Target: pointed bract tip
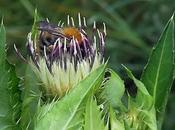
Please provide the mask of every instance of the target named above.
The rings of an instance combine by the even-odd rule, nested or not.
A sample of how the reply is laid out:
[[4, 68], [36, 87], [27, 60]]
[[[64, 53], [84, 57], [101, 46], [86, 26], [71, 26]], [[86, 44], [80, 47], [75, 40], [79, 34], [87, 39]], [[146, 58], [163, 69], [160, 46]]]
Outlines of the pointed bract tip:
[[122, 66], [125, 70], [130, 78], [134, 77], [133, 76], [132, 71], [123, 64], [121, 64]]
[[173, 14], [170, 19], [172, 22], [174, 20], [174, 16], [175, 12], [174, 10]]
[[125, 68], [125, 65], [123, 64], [120, 65], [124, 68]]
[[96, 29], [96, 21], [94, 21], [93, 25], [93, 29]]
[[35, 7], [34, 14], [34, 19], [37, 19], [38, 13], [36, 8]]
[[104, 64], [106, 65], [104, 66], [107, 66], [109, 62], [110, 57], [108, 57]]
[[39, 13], [38, 12], [36, 8], [35, 8], [33, 16], [34, 20], [34, 22], [43, 20], [43, 19]]
[[37, 14], [37, 8], [35, 8], [34, 13]]
[[1, 26], [3, 26], [3, 23], [4, 17], [2, 17], [1, 22]]
[[13, 46], [15, 50], [16, 52], [17, 50], [17, 48], [15, 44], [13, 44]]
[[61, 22], [61, 20], [60, 20], [57, 25], [60, 26]]
[[106, 25], [103, 21], [103, 30], [105, 37], [107, 35], [106, 26]]
[[73, 17], [71, 17], [72, 26], [74, 27], [75, 25]]
[[78, 22], [79, 20], [78, 24], [79, 22], [79, 27], [81, 27], [81, 15], [79, 11], [78, 16]]
[[50, 22], [48, 18], [47, 17], [46, 20], [49, 24]]
[[128, 71], [129, 69], [123, 64], [120, 65], [124, 68], [124, 69]]
[[69, 27], [70, 23], [70, 17], [71, 16], [67, 15], [67, 24]]

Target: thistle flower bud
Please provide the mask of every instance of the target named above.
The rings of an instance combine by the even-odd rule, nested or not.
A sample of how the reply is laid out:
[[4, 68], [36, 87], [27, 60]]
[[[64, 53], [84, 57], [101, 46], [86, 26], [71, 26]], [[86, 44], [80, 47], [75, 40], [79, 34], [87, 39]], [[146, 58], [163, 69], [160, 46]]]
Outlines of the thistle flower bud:
[[76, 27], [73, 18], [68, 16], [67, 23], [66, 27], [61, 21], [57, 26], [53, 24], [48, 21], [42, 21], [38, 22], [37, 31], [36, 35], [34, 40], [31, 31], [28, 35], [27, 42], [27, 48], [30, 59], [30, 64], [32, 68], [40, 80], [42, 84], [43, 89], [45, 92], [46, 96], [56, 97], [61, 97], [78, 83], [86, 77], [90, 72], [94, 70], [102, 64], [104, 63], [104, 48], [105, 44], [106, 28], [104, 23], [104, 29], [101, 33], [98, 28], [97, 30], [95, 22], [92, 29], [92, 33], [90, 35], [84, 30], [88, 28], [87, 27], [85, 18], [82, 19], [79, 13], [78, 18], [78, 27]]

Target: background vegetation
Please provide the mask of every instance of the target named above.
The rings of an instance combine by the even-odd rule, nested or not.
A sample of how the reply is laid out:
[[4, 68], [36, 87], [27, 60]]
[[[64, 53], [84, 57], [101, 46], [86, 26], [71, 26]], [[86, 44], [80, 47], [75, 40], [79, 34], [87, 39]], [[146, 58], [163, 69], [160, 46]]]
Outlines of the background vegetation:
[[[5, 26], [7, 31], [8, 57], [10, 62], [16, 64], [17, 66], [18, 75], [24, 75], [25, 64], [20, 61], [16, 56], [13, 47], [14, 42], [20, 49], [24, 55], [26, 54], [25, 45], [26, 38], [27, 34], [30, 30], [33, 23], [33, 14], [35, 8], [37, 8], [40, 15], [45, 18], [49, 17], [48, 18], [56, 24], [59, 20], [66, 20], [66, 15], [68, 14], [76, 18], [79, 11], [84, 16], [86, 16], [88, 23], [89, 27], [91, 27], [94, 20], [97, 21], [97, 24], [100, 28], [102, 21], [106, 23], [107, 27], [106, 54], [106, 58], [110, 57], [109, 66], [119, 72], [123, 72], [121, 65], [122, 64], [126, 65], [129, 68], [139, 77], [148, 57], [151, 48], [155, 43], [158, 39], [163, 28], [175, 9], [175, 0], [79, 0], [75, 1], [71, 0], [37, 0], [0, 0], [0, 16], [3, 17]], [[164, 125], [164, 129], [167, 130], [175, 129], [175, 122], [174, 118], [175, 114], [174, 110], [175, 108], [175, 95], [173, 89], [169, 101]], [[126, 83], [129, 87], [128, 88], [132, 93], [135, 90], [132, 86], [132, 82], [128, 79]], [[124, 78], [127, 77], [123, 75]]]

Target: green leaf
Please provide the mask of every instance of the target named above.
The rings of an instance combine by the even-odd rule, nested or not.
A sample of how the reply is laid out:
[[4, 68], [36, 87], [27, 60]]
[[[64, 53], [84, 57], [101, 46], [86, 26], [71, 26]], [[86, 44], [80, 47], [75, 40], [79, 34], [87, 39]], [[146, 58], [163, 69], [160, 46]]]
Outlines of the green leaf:
[[6, 36], [5, 29], [3, 25], [4, 24], [1, 24], [0, 29], [0, 69], [0, 129], [3, 130], [20, 130], [18, 123], [17, 123], [20, 117], [20, 91], [18, 87], [19, 82], [19, 78], [16, 75], [15, 71], [15, 67], [7, 62], [6, 57], [6, 52], [5, 48]]
[[110, 122], [111, 130], [125, 130], [124, 122], [122, 121], [117, 120], [116, 115], [113, 109], [112, 108], [111, 106], [110, 111]]
[[167, 103], [168, 97], [171, 87], [173, 79], [173, 75], [174, 65], [173, 67], [174, 59], [173, 48], [174, 40], [173, 42], [174, 36], [173, 37], [174, 30], [174, 26], [173, 15], [172, 17], [167, 24], [157, 44], [153, 49], [152, 53], [146, 66], [141, 79], [142, 81], [145, 85], [150, 94], [152, 95], [154, 100], [155, 100], [155, 106], [157, 113], [157, 118], [160, 130], [161, 126], [163, 119], [165, 108]]
[[[134, 117], [134, 116], [136, 117], [134, 121], [133, 119], [133, 128], [139, 129], [137, 128], [139, 128], [143, 130], [145, 129], [148, 130], [157, 130], [156, 117], [155, 109], [154, 104], [153, 98], [149, 93], [143, 83], [134, 77], [134, 76], [130, 70], [124, 66], [127, 72], [129, 77], [133, 80], [137, 88], [138, 88], [137, 93], [135, 98], [135, 102], [133, 102], [130, 98], [129, 101], [130, 107], [128, 108], [129, 110], [130, 111], [128, 116]], [[126, 127], [126, 124], [125, 125]]]
[[37, 110], [37, 106], [39, 101], [40, 95], [40, 93], [38, 85], [38, 81], [33, 71], [32, 71], [30, 66], [27, 66], [27, 67], [24, 80], [24, 86], [22, 94], [23, 94], [22, 107], [21, 118], [20, 123], [21, 127], [23, 130], [34, 129], [33, 126], [34, 128], [34, 119], [33, 119], [35, 114]]
[[148, 109], [152, 108], [153, 104], [153, 100], [152, 96], [151, 96], [142, 82], [135, 78], [131, 71], [127, 68], [124, 66], [124, 67], [126, 70], [128, 75], [134, 82], [137, 88], [138, 88], [135, 100], [137, 101], [135, 102], [139, 105], [137, 106], [140, 106], [145, 109], [146, 109], [150, 110]]
[[[25, 76], [24, 82], [23, 97], [22, 110], [21, 117], [21, 121], [20, 123], [23, 130], [34, 129], [34, 118], [33, 120], [35, 113], [36, 115], [37, 107], [40, 97], [41, 93], [39, 89], [38, 82], [37, 78], [33, 71], [31, 70], [31, 66], [27, 66]], [[32, 37], [35, 41], [37, 39], [38, 31], [37, 27], [37, 23], [41, 18], [38, 14], [37, 9], [35, 9], [34, 18], [34, 20], [31, 32], [32, 33]]]
[[58, 101], [53, 105], [52, 105], [44, 114], [42, 108], [43, 110], [45, 106], [41, 107], [41, 113], [39, 113], [37, 119], [36, 123], [35, 130], [54, 130], [58, 129], [63, 130], [74, 130], [81, 129], [83, 119], [84, 107], [81, 106], [84, 102], [86, 98], [87, 98], [89, 94], [92, 95], [92, 91], [97, 87], [98, 84], [102, 82], [104, 74], [105, 66], [106, 65], [103, 65], [91, 73], [83, 80], [76, 86], [75, 86], [73, 90], [65, 96], [59, 101]]
[[102, 115], [96, 102], [93, 98], [94, 97], [90, 97], [88, 101], [87, 100], [85, 115], [85, 119], [84, 130], [107, 130], [107, 129], [104, 124], [104, 120], [102, 119]]
[[109, 80], [105, 83], [104, 88], [103, 94], [102, 94], [105, 98], [110, 104], [111, 106], [115, 108], [117, 107], [121, 107], [123, 106], [121, 102], [121, 99], [124, 94], [125, 89], [124, 82], [113, 70], [109, 69], [110, 75], [110, 76]]
[[35, 9], [34, 18], [34, 20], [31, 32], [32, 32], [32, 38], [36, 40], [37, 34], [38, 36], [38, 32], [37, 25], [38, 27], [37, 22], [40, 21], [42, 19], [39, 15], [37, 11], [37, 9]]
[[3, 24], [3, 20], [0, 27], [0, 67], [1, 65], [0, 70], [2, 69], [3, 70], [5, 66], [6, 52], [5, 45], [6, 47], [5, 41], [6, 43], [6, 33], [5, 28]]

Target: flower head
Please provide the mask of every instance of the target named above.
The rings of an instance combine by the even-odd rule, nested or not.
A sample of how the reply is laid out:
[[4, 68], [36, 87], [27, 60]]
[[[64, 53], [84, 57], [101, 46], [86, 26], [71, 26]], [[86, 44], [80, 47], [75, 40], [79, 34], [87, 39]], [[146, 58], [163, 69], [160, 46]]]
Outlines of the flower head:
[[47, 21], [42, 21], [38, 22], [37, 28], [37, 32], [33, 38], [31, 31], [28, 35], [27, 42], [27, 48], [30, 58], [30, 64], [32, 68], [36, 74], [39, 78], [41, 82], [45, 92], [49, 96], [56, 96], [61, 97], [83, 79], [92, 71], [101, 65], [104, 61], [103, 57], [104, 53], [106, 30], [105, 23], [104, 28], [102, 32], [96, 28], [96, 24], [95, 21], [91, 32], [89, 35], [85, 30], [87, 29], [85, 17], [81, 18], [79, 13], [78, 18], [78, 26], [75, 26], [74, 19], [68, 16], [67, 20], [67, 24], [65, 27], [64, 23], [59, 22], [57, 26]]

